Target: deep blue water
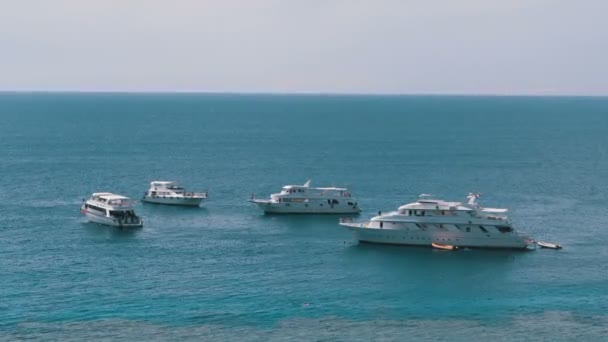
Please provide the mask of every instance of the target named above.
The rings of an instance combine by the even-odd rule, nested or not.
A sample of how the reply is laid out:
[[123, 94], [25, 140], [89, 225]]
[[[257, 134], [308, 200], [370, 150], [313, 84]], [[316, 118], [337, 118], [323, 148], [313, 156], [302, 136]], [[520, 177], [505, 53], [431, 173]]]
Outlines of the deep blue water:
[[[186, 94], [4, 94], [0, 94], [0, 339], [82, 340], [95, 338], [168, 340], [404, 340], [404, 336], [419, 340], [521, 339], [599, 340], [608, 335], [608, 98], [524, 97], [212, 95]], [[246, 200], [253, 194], [267, 196], [285, 184], [302, 184], [311, 177], [314, 185], [348, 186], [364, 208], [359, 220], [415, 200], [419, 193], [431, 193], [448, 200], [462, 200], [469, 191], [482, 193], [482, 204], [510, 208], [516, 226], [539, 240], [557, 241], [566, 247], [561, 251], [539, 250], [532, 252], [473, 250], [453, 253], [423, 248], [357, 244], [349, 232], [338, 225], [336, 216], [265, 216]], [[192, 209], [138, 204], [136, 211], [146, 219], [144, 229], [127, 231], [85, 223], [78, 209], [82, 199], [95, 191], [109, 191], [139, 198], [154, 179], [176, 180], [192, 190], [208, 190], [211, 197], [206, 208]]]

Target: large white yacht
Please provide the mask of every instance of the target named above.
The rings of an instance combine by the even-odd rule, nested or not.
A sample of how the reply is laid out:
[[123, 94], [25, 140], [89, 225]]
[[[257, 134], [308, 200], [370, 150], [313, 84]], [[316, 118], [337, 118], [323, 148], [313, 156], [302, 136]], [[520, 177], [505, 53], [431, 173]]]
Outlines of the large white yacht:
[[135, 214], [132, 202], [130, 198], [123, 196], [105, 192], [93, 193], [89, 199], [85, 201], [81, 207], [82, 212], [87, 218], [91, 222], [119, 227], [133, 227], [135, 228], [143, 226], [143, 219]]
[[529, 237], [515, 231], [507, 214], [507, 209], [491, 208], [483, 208], [476, 201], [479, 195], [469, 194], [467, 203], [455, 202], [448, 202], [433, 198], [429, 195], [421, 195], [416, 202], [400, 206], [397, 211], [382, 213], [365, 223], [356, 223], [344, 218], [340, 223], [353, 231], [357, 240], [365, 242], [407, 245], [419, 245], [430, 246], [434, 243], [459, 247], [498, 248], [530, 249], [534, 247], [535, 242]]
[[142, 201], [152, 203], [172, 205], [193, 206], [200, 206], [203, 201], [207, 199], [208, 195], [207, 193], [202, 193], [188, 192], [176, 183], [171, 181], [152, 181], [150, 184], [150, 188], [143, 196]]
[[256, 204], [267, 213], [300, 214], [355, 214], [361, 211], [356, 200], [346, 188], [328, 187], [320, 187], [314, 188], [310, 186], [311, 181], [309, 180], [303, 185], [285, 185], [280, 193], [276, 193], [271, 195], [269, 200], [258, 199], [254, 199], [252, 194], [251, 202]]

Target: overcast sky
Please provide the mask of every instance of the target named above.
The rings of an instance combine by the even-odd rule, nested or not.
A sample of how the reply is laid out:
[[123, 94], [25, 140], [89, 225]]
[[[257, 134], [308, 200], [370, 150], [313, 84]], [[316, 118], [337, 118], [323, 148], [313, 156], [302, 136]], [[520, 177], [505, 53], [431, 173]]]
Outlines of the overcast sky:
[[443, 0], [350, 0], [240, 0], [102, 0], [0, 0], [0, 90], [159, 91], [365, 93], [530, 94], [608, 95], [608, 0]]

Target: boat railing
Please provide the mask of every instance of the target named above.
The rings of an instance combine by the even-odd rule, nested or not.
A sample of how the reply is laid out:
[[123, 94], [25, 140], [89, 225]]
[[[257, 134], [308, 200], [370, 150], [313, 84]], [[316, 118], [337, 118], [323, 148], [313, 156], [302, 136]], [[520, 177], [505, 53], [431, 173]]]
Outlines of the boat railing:
[[488, 215], [484, 217], [491, 220], [499, 220], [503, 221], [504, 220], [508, 220], [508, 217], [502, 216], [498, 216]]
[[208, 192], [184, 192], [184, 196], [189, 197], [195, 197], [193, 196], [207, 198], [208, 196]]
[[171, 199], [176, 198], [180, 198], [179, 195], [181, 195], [184, 197], [197, 197], [208, 198], [208, 192], [188, 192], [169, 194], [156, 194], [154, 193], [150, 194], [150, 192], [146, 192], [145, 194], [144, 192], [144, 197], [148, 196], [154, 198], [167, 198]]

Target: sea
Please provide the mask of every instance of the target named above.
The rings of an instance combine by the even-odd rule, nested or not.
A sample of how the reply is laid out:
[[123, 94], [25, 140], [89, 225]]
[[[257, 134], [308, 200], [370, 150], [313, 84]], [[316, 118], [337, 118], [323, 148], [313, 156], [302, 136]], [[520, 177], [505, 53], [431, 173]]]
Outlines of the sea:
[[[286, 94], [50, 93], [0, 93], [0, 340], [82, 341], [86, 340], [281, 341], [608, 341], [608, 97], [290, 95]], [[423, 192], [446, 200], [463, 201], [469, 192], [481, 193], [481, 205], [510, 208], [514, 226], [538, 240], [561, 243], [563, 250], [462, 250], [453, 252], [424, 248], [357, 243], [350, 232], [338, 224], [340, 216], [264, 215], [249, 199], [267, 197], [287, 184], [304, 184], [309, 178], [315, 186], [348, 186], [364, 211], [354, 219], [362, 221], [415, 200]], [[204, 208], [187, 208], [136, 203], [136, 212], [144, 218], [144, 228], [127, 230], [87, 223], [80, 211], [81, 202], [93, 192], [109, 191], [140, 199], [152, 180], [174, 180], [191, 190], [208, 191], [210, 198]]]

